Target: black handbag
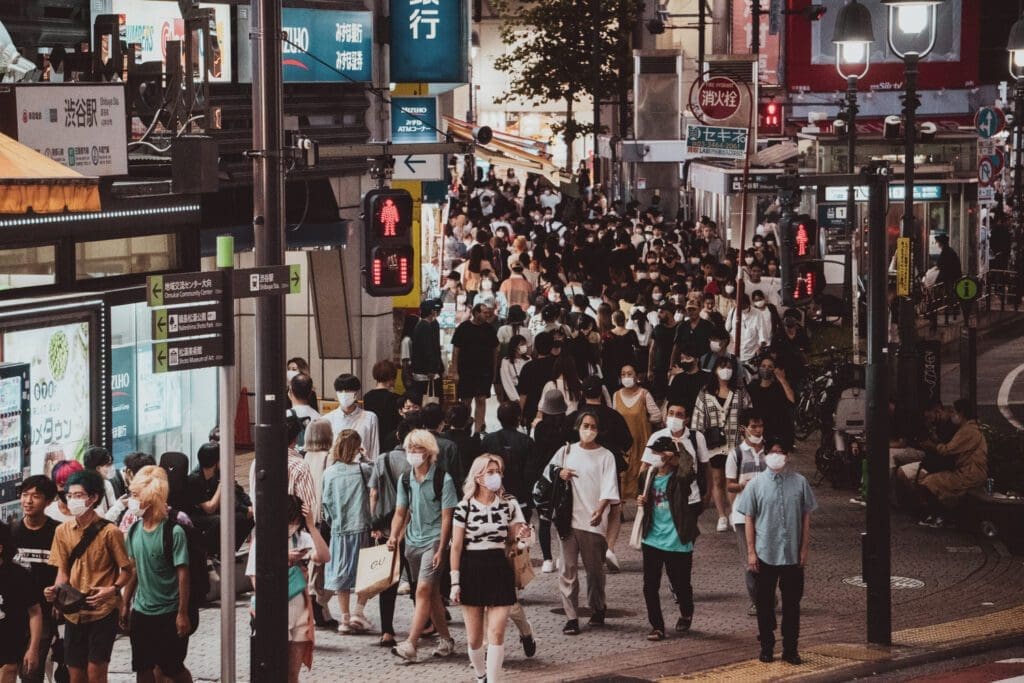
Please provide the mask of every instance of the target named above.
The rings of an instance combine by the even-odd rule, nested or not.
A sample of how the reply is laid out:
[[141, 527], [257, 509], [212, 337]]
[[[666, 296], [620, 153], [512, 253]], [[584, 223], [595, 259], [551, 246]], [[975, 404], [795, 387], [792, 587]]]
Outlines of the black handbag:
[[703, 432], [705, 437], [706, 445], [708, 452], [726, 445], [726, 438], [724, 428], [715, 426], [710, 426], [707, 407], [707, 396], [705, 392], [704, 399], [704, 406], [705, 426]]

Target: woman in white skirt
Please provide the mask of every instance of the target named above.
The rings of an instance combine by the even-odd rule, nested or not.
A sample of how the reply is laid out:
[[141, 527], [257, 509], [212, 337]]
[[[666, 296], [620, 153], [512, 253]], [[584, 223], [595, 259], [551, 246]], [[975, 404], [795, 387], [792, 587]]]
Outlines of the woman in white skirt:
[[[506, 546], [509, 541], [531, 540], [531, 530], [526, 524], [519, 504], [514, 497], [505, 495], [502, 483], [503, 461], [498, 455], [484, 454], [475, 459], [466, 478], [463, 500], [455, 507], [451, 553], [451, 601], [462, 604], [469, 655], [478, 683], [492, 683], [498, 679], [503, 665], [505, 628], [510, 610], [517, 600], [514, 572], [507, 558]], [[488, 646], [485, 661], [484, 642], [485, 614]]]

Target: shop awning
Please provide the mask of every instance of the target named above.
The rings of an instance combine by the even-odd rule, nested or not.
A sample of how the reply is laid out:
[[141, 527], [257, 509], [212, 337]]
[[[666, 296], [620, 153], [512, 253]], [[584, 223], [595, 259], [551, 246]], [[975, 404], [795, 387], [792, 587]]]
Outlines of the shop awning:
[[[505, 168], [512, 168], [523, 173], [531, 173], [544, 176], [556, 184], [563, 179], [561, 171], [542, 150], [545, 145], [536, 141], [495, 131], [492, 141], [486, 145], [476, 145], [475, 154], [489, 163]], [[467, 122], [445, 116], [444, 120], [447, 126], [447, 132], [451, 133], [457, 140], [473, 141], [473, 125]]]
[[97, 212], [101, 210], [98, 178], [84, 176], [5, 135], [0, 134], [0, 214], [23, 214], [31, 211], [38, 214], [53, 214], [67, 212]]

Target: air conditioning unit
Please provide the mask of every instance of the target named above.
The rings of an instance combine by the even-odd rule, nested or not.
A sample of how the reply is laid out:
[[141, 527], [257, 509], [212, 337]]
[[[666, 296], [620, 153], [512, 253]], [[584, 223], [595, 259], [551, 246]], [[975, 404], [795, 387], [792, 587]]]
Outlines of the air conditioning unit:
[[[749, 86], [749, 97], [745, 106], [741, 106], [735, 115], [726, 121], [715, 122], [716, 125], [740, 127], [751, 127], [756, 136], [757, 120], [757, 105], [759, 99], [757, 55], [710, 55], [706, 56], [704, 68], [709, 77], [725, 77], [729, 78], [739, 85], [741, 92], [746, 99]], [[756, 140], [753, 149], [756, 149]]]
[[636, 138], [642, 140], [646, 139], [663, 140], [680, 138], [680, 111], [682, 99], [681, 85], [682, 81], [683, 57], [681, 52], [674, 50], [636, 50], [634, 54], [634, 117]]

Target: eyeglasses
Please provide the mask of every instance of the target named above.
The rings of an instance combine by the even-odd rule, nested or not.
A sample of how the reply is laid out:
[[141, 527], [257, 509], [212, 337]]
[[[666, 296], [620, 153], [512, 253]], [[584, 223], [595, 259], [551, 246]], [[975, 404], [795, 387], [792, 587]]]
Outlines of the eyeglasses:
[[89, 494], [81, 492], [74, 493], [66, 493], [65, 496], [67, 499], [84, 500], [89, 499]]

